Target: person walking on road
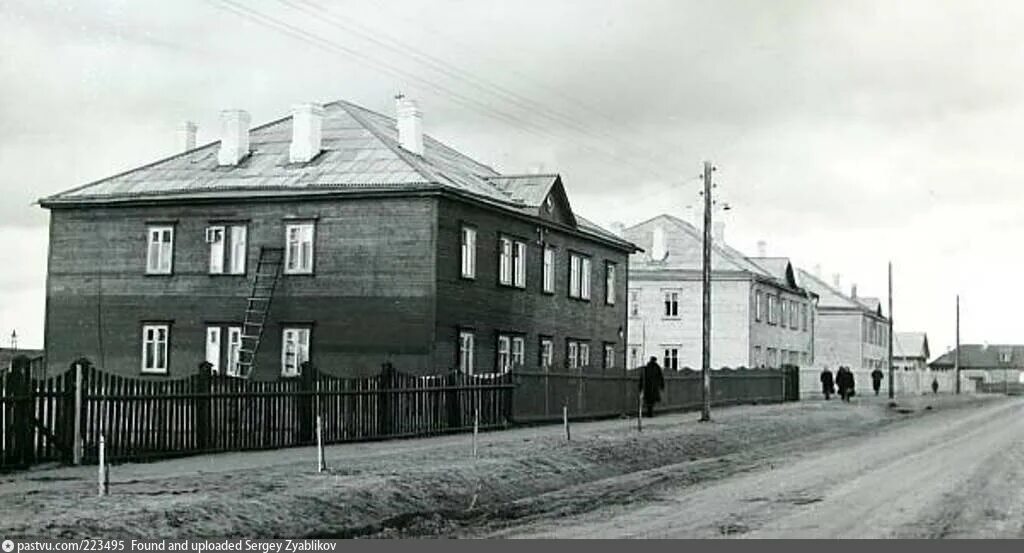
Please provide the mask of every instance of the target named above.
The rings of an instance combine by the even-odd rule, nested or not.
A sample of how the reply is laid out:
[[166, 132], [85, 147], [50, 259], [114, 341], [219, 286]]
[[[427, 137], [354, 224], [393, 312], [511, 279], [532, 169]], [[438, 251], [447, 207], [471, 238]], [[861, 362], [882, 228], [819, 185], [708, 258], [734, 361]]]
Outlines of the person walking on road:
[[937, 378], [933, 378], [933, 382], [932, 382], [931, 386], [933, 393], [934, 394], [938, 394], [937, 393], [939, 386], [938, 381], [937, 383]]
[[644, 416], [649, 417], [653, 417], [653, 410], [654, 404], [660, 401], [661, 392], [664, 388], [664, 380], [662, 370], [657, 362], [657, 358], [652, 356], [649, 361], [640, 371], [640, 376], [639, 389], [643, 395], [644, 411]]
[[880, 369], [876, 367], [871, 374], [873, 389], [876, 396], [880, 395], [879, 394], [880, 388], [883, 377], [883, 373]]
[[829, 368], [825, 367], [820, 375], [820, 380], [822, 387], [822, 392], [826, 400], [829, 400], [831, 395], [835, 392], [835, 383], [833, 375]]
[[850, 398], [853, 394], [854, 384], [855, 386], [854, 378], [851, 370], [847, 366], [842, 366], [837, 370], [836, 382], [842, 402], [849, 402]]

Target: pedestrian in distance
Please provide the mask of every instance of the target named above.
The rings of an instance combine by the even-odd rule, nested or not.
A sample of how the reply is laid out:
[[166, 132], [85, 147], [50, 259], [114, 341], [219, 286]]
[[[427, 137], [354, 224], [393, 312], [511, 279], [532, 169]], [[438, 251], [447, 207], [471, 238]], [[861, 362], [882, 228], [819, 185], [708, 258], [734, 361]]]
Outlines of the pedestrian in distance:
[[853, 394], [854, 382], [854, 378], [851, 370], [847, 366], [842, 366], [837, 370], [836, 380], [836, 384], [838, 388], [841, 399], [845, 402], [849, 402], [850, 398]]
[[831, 395], [835, 392], [835, 383], [833, 375], [829, 368], [825, 367], [820, 375], [820, 380], [822, 387], [822, 392], [826, 400], [829, 400]]
[[657, 358], [652, 356], [649, 361], [640, 371], [640, 375], [639, 390], [643, 393], [644, 412], [644, 416], [649, 417], [653, 417], [653, 408], [655, 404], [660, 401], [661, 392], [664, 388], [664, 380], [662, 370], [657, 362]]
[[876, 396], [878, 396], [881, 384], [883, 377], [883, 373], [880, 369], [876, 367], [871, 374], [873, 389]]
[[932, 382], [931, 386], [933, 393], [933, 394], [937, 394], [938, 389], [939, 385], [936, 378], [933, 378], [933, 382]]

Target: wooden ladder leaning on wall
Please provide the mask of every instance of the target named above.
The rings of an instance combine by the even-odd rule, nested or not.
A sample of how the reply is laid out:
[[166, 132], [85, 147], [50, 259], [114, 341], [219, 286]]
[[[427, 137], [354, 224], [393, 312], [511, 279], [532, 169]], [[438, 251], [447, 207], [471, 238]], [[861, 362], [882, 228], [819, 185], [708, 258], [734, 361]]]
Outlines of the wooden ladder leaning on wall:
[[256, 363], [256, 358], [263, 335], [272, 298], [281, 274], [284, 258], [284, 248], [261, 247], [252, 285], [247, 301], [242, 328], [241, 342], [238, 354], [238, 375], [247, 378], [251, 375]]

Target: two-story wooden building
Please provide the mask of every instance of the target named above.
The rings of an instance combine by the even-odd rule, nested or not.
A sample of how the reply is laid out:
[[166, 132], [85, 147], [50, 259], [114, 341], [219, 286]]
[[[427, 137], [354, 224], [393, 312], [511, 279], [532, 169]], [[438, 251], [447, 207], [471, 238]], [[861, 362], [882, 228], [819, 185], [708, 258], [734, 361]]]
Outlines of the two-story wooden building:
[[574, 214], [559, 175], [502, 175], [422, 133], [421, 113], [409, 99], [398, 98], [396, 119], [344, 102], [297, 105], [290, 116], [250, 129], [248, 113], [236, 109], [221, 113], [221, 140], [195, 148], [195, 126], [185, 126], [185, 151], [163, 160], [39, 200], [51, 213], [45, 331], [47, 358], [52, 373], [84, 355], [106, 370], [129, 375], [184, 376], [206, 359], [220, 372], [264, 379], [297, 375], [303, 360], [333, 374], [372, 374], [386, 361], [405, 371], [426, 374], [458, 367], [470, 372], [494, 372], [514, 366], [623, 367], [625, 356], [627, 264], [635, 246]]
[[[805, 366], [813, 362], [815, 325], [814, 312], [815, 297], [797, 284], [792, 266], [786, 258], [750, 259], [725, 242], [723, 226], [717, 225], [713, 234], [711, 260], [712, 297], [711, 366], [716, 369], [724, 367], [779, 367], [786, 364]], [[630, 264], [629, 301], [629, 362], [632, 367], [643, 364], [649, 356], [657, 356], [667, 369], [700, 368], [702, 363], [702, 233], [687, 221], [668, 215], [660, 215], [624, 230], [624, 237], [644, 249], [632, 256]]]

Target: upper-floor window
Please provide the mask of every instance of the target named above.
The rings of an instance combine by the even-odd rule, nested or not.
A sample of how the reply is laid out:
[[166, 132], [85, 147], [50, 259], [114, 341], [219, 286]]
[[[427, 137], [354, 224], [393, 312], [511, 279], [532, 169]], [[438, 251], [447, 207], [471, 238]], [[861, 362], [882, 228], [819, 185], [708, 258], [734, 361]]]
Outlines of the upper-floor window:
[[314, 222], [309, 222], [286, 224], [285, 272], [289, 274], [308, 274], [313, 272], [314, 240]]
[[755, 292], [755, 320], [758, 322], [762, 321], [763, 317], [763, 307], [762, 305], [763, 293], [759, 290]]
[[465, 278], [475, 278], [476, 258], [476, 240], [477, 234], [476, 229], [464, 226], [461, 230], [461, 276]]
[[523, 288], [526, 284], [526, 242], [516, 241], [506, 237], [499, 238], [499, 280], [500, 284]]
[[590, 258], [576, 253], [570, 253], [570, 275], [569, 296], [575, 298], [590, 300], [590, 282], [591, 262]]
[[801, 304], [801, 321], [802, 331], [808, 331], [808, 304]]
[[165, 226], [152, 226], [148, 227], [148, 243], [146, 272], [150, 274], [171, 274], [172, 270], [173, 246], [174, 230], [173, 226], [167, 225]]
[[634, 317], [639, 316], [639, 294], [640, 294], [638, 290], [629, 290], [629, 314]]
[[606, 295], [605, 302], [609, 305], [614, 305], [616, 292], [615, 288], [616, 272], [616, 264], [609, 262], [606, 265]]
[[244, 274], [246, 265], [246, 251], [247, 227], [243, 225], [215, 225], [206, 228], [206, 241], [209, 245], [209, 274]]
[[475, 337], [472, 331], [463, 330], [459, 332], [459, 369], [466, 374], [474, 374], [474, 361]]
[[302, 364], [309, 360], [309, 348], [310, 330], [307, 328], [285, 328], [283, 331], [281, 375], [287, 377], [300, 376]]
[[783, 327], [787, 326], [787, 314], [788, 300], [780, 296], [779, 301], [780, 314], [779, 321], [779, 325]]
[[543, 249], [543, 291], [547, 293], [553, 293], [555, 285], [555, 251], [553, 247], [548, 246]]
[[767, 312], [768, 324], [772, 325], [776, 324], [777, 320], [777, 297], [771, 294], [767, 294]]
[[664, 294], [664, 317], [679, 317], [679, 312], [678, 306], [679, 302], [679, 292], [675, 291], [666, 291]]
[[798, 329], [798, 312], [797, 308], [799, 304], [795, 301], [792, 301], [790, 308], [790, 327], [793, 329]]
[[168, 372], [169, 324], [145, 324], [142, 330], [143, 339], [142, 350], [142, 362], [141, 371], [145, 373], [157, 373], [164, 374]]

